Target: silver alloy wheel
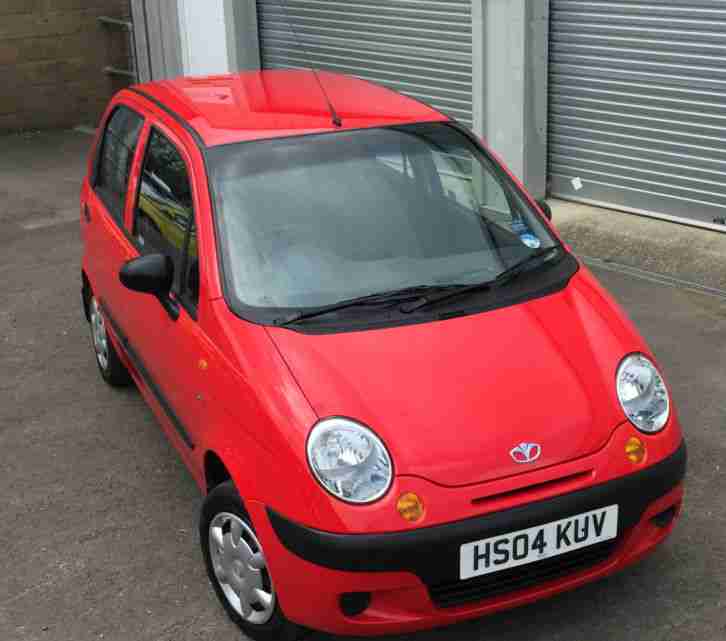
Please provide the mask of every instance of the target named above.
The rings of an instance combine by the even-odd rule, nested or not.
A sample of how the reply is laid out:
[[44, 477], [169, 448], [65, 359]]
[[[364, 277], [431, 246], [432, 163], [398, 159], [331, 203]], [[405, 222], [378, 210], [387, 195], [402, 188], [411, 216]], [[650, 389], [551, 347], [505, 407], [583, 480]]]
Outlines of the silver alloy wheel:
[[99, 306], [95, 297], [92, 297], [90, 304], [90, 319], [93, 342], [96, 355], [99, 365], [104, 372], [107, 369], [109, 360], [109, 352], [108, 339], [105, 327], [105, 323]]
[[275, 610], [275, 595], [261, 545], [251, 528], [239, 517], [231, 513], [221, 512], [214, 517], [209, 527], [209, 550], [216, 578], [229, 604], [246, 622], [259, 625], [268, 622]]

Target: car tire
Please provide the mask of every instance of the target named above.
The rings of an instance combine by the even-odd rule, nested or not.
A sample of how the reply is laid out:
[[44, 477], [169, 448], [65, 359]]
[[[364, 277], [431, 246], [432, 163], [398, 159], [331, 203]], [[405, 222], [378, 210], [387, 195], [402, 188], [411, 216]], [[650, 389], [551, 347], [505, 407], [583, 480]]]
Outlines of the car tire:
[[[263, 552], [250, 518], [233, 483], [228, 481], [217, 486], [207, 495], [201, 510], [199, 525], [200, 541], [208, 576], [216, 594], [228, 615], [248, 637], [256, 641], [295, 641], [301, 638], [302, 629], [287, 619], [280, 608], [265, 561]], [[264, 595], [264, 601], [257, 600], [259, 595]]]
[[104, 381], [114, 387], [123, 387], [132, 384], [132, 379], [128, 371], [122, 362], [106, 330], [106, 323], [96, 298], [90, 293], [87, 304], [87, 315], [91, 332], [91, 338], [97, 365]]

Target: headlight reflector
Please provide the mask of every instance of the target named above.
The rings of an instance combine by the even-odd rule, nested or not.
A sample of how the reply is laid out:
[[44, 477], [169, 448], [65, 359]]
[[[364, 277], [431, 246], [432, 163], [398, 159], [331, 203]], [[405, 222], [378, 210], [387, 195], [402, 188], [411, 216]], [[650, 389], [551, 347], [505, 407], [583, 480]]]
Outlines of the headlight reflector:
[[669, 417], [670, 409], [668, 393], [662, 377], [652, 362], [642, 354], [631, 354], [622, 361], [618, 369], [616, 379], [617, 394], [622, 407], [627, 417], [636, 428], [645, 433], [656, 433], [664, 427]]
[[336, 417], [322, 420], [315, 425], [308, 438], [307, 453], [309, 463], [315, 477], [326, 490], [341, 500], [352, 503], [370, 503], [382, 497], [389, 489], [392, 479], [392, 465], [390, 457], [382, 441], [368, 428], [349, 419]]

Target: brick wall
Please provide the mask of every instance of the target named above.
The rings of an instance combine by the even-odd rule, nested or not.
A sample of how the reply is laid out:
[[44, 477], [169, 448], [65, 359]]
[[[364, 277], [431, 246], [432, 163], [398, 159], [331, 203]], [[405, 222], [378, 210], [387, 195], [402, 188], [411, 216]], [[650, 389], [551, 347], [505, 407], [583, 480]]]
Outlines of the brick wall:
[[96, 124], [110, 96], [129, 82], [128, 78], [108, 76], [102, 69], [108, 65], [129, 69], [128, 33], [121, 29], [112, 29], [99, 23], [96, 17], [105, 15], [116, 18], [128, 18], [129, 0], [0, 0], [0, 133], [25, 129], [38, 129], [74, 126], [80, 124]]

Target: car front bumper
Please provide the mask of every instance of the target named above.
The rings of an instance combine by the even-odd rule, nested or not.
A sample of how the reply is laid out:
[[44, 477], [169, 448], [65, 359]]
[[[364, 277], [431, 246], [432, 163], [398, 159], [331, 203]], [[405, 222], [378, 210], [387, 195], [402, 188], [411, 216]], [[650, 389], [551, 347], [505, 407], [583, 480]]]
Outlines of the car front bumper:
[[[342, 534], [319, 531], [296, 523], [262, 504], [255, 504], [253, 517], [264, 542], [281, 605], [288, 618], [307, 627], [338, 634], [373, 635], [403, 632], [449, 624], [538, 600], [608, 575], [638, 560], [666, 538], [680, 513], [686, 464], [686, 448], [683, 441], [675, 452], [663, 460], [639, 471], [570, 493], [455, 522], [402, 532], [369, 534]], [[527, 528], [614, 504], [619, 505], [618, 538], [567, 554], [466, 581], [458, 580], [460, 545]], [[345, 615], [341, 607], [342, 594], [370, 592], [368, 608], [356, 616]]]

